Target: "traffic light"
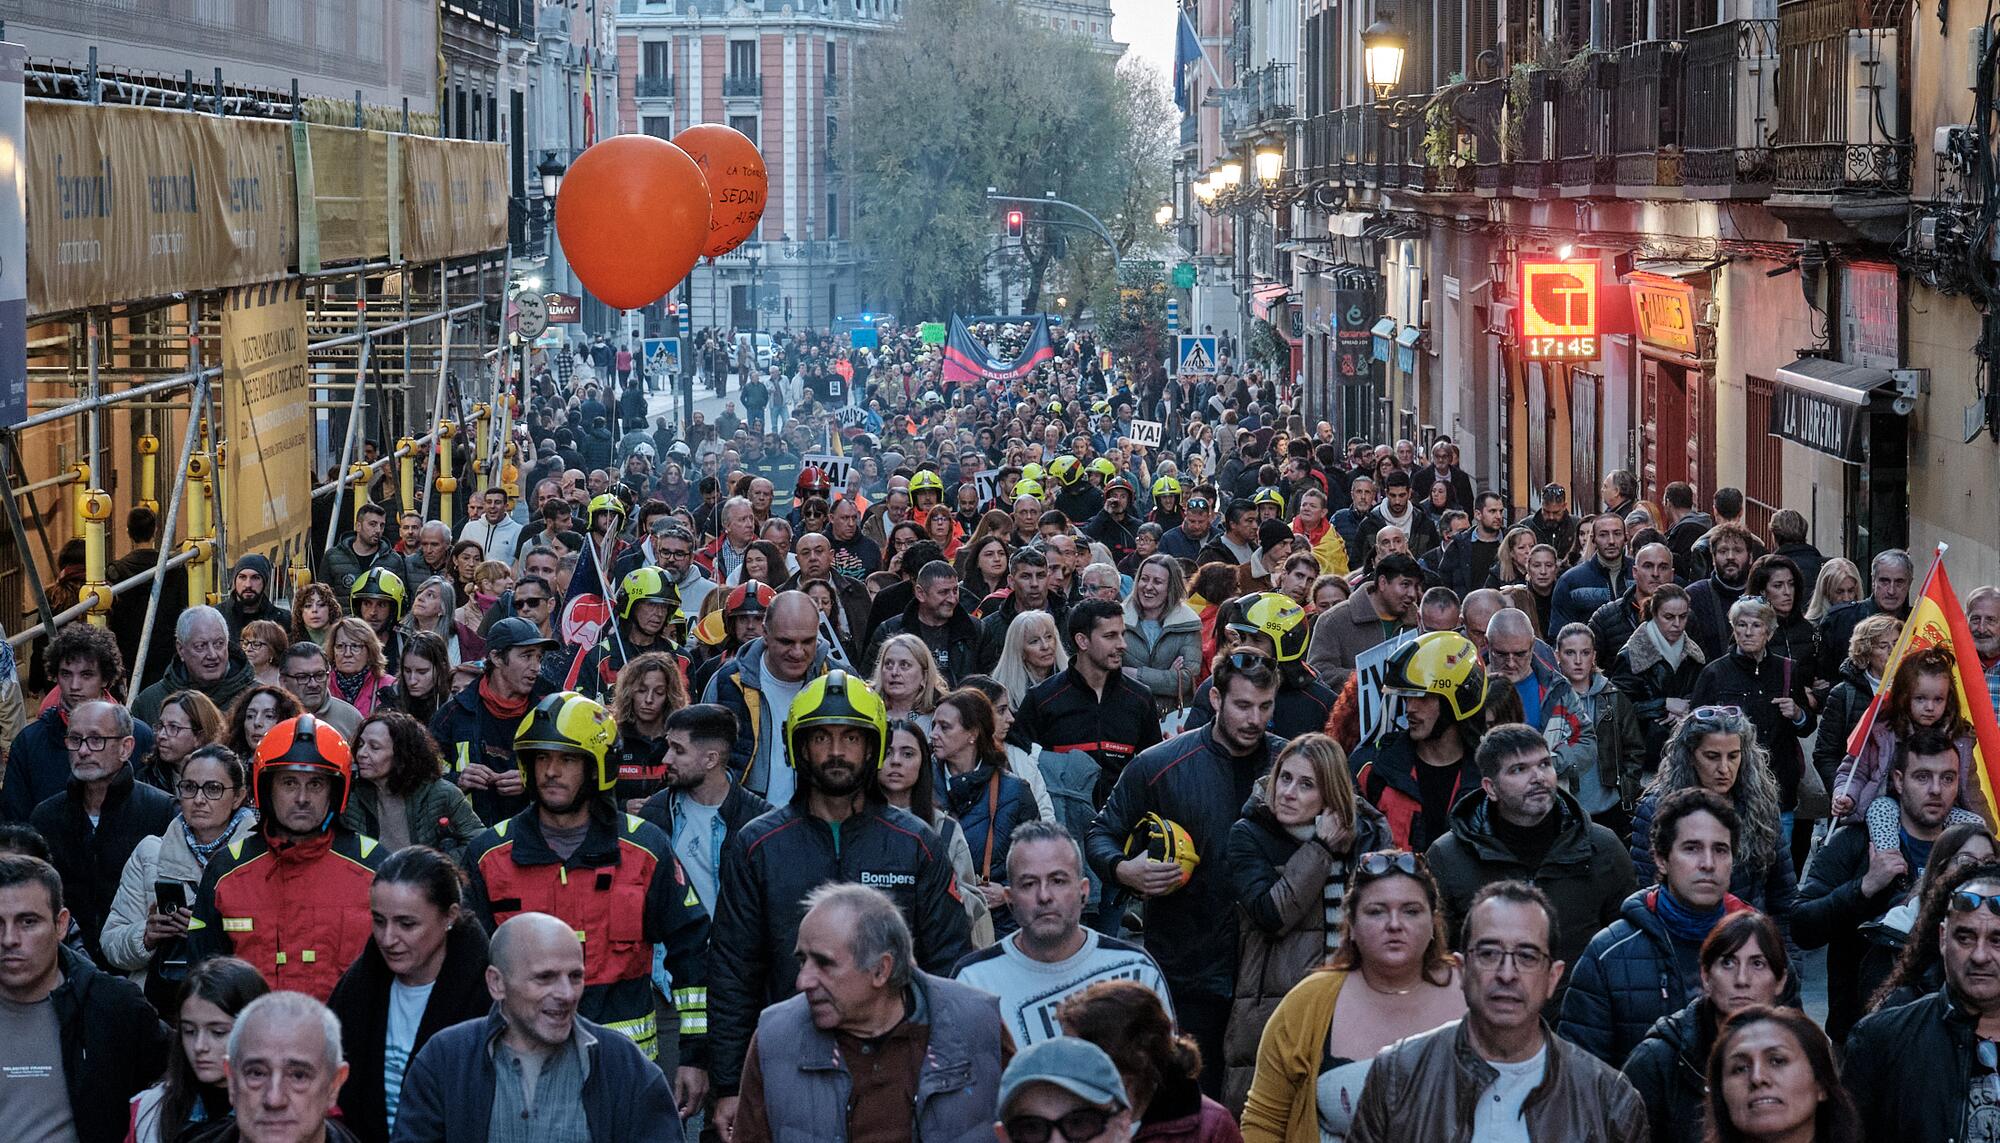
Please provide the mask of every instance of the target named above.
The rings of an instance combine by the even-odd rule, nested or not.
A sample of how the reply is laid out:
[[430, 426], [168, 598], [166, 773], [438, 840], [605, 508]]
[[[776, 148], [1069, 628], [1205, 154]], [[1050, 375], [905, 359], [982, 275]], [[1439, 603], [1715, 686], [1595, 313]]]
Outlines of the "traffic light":
[[1024, 226], [1024, 213], [1019, 210], [1011, 210], [1006, 213], [1007, 238], [1017, 240], [1023, 238]]

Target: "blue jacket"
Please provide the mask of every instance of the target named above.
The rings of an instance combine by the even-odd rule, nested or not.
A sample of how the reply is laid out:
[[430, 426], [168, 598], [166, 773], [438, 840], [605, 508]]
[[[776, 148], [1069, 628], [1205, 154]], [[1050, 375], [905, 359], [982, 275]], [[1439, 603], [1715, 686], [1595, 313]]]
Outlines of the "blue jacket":
[[[1729, 892], [1750, 906], [1770, 915], [1788, 939], [1793, 901], [1797, 891], [1798, 879], [1787, 839], [1779, 837], [1775, 846], [1775, 861], [1767, 865], [1757, 860], [1739, 859], [1734, 863]], [[1629, 848], [1639, 883], [1649, 885], [1656, 881], [1656, 868], [1650, 848], [1650, 834], [1660, 794], [1650, 790], [1635, 804], [1632, 815]]]
[[[760, 637], [744, 645], [707, 683], [701, 701], [726, 706], [737, 717], [738, 733], [728, 764], [734, 781], [761, 797], [769, 795], [769, 766], [787, 762], [782, 729], [789, 712], [772, 710], [763, 693], [764, 640]], [[820, 646], [805, 678], [812, 679], [831, 669], [825, 646]]]
[[[70, 778], [68, 754], [64, 741], [67, 731], [67, 712], [59, 704], [51, 706], [16, 734], [10, 748], [5, 772], [4, 785], [0, 785], [0, 820], [27, 824], [35, 807], [48, 798], [65, 792]], [[134, 718], [135, 745], [130, 762], [135, 768], [151, 756], [154, 748], [154, 733], [146, 723]]]
[[[971, 851], [974, 866], [985, 880], [1005, 882], [1006, 859], [1013, 831], [1023, 822], [1039, 819], [1039, 811], [1031, 790], [1022, 780], [1010, 774], [996, 774], [991, 766], [982, 764], [963, 774], [949, 776], [946, 782], [947, 811], [959, 821]], [[998, 778], [997, 798], [993, 792], [994, 779]], [[987, 845], [991, 845], [989, 865]]]
[[[1672, 939], [1657, 911], [1658, 885], [1635, 891], [1622, 905], [1620, 919], [1605, 927], [1593, 938], [1571, 973], [1571, 982], [1564, 999], [1557, 1033], [1610, 1065], [1620, 1066], [1660, 1018], [1682, 1009], [1700, 990], [1698, 977], [1683, 977]], [[1749, 907], [1732, 896], [1724, 896], [1725, 913]]]
[[1630, 560], [1622, 560], [1615, 577], [1597, 560], [1590, 559], [1564, 572], [1557, 580], [1552, 593], [1548, 637], [1552, 642], [1565, 624], [1572, 622], [1587, 623], [1597, 609], [1621, 596], [1633, 583]]
[[[435, 1034], [411, 1059], [403, 1084], [393, 1138], [396, 1143], [485, 1143], [489, 1136], [497, 1073], [490, 1044], [502, 1031], [503, 1021], [497, 1008], [482, 1019], [462, 1022]], [[683, 1138], [680, 1120], [666, 1075], [629, 1038], [577, 1016], [574, 1031], [595, 1041], [587, 1045], [588, 1071], [580, 1096], [591, 1138], [612, 1143], [677, 1143]]]

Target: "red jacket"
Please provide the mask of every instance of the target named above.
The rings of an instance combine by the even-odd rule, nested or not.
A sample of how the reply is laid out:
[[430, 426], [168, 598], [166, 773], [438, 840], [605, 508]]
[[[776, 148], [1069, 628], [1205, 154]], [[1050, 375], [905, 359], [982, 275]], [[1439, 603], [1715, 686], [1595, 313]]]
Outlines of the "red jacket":
[[189, 928], [190, 960], [196, 962], [225, 953], [244, 959], [264, 975], [274, 989], [300, 991], [325, 1002], [344, 971], [359, 957], [372, 935], [369, 893], [376, 869], [386, 854], [374, 839], [337, 827], [308, 841], [272, 843], [262, 829], [234, 842], [210, 862], [197, 895]]

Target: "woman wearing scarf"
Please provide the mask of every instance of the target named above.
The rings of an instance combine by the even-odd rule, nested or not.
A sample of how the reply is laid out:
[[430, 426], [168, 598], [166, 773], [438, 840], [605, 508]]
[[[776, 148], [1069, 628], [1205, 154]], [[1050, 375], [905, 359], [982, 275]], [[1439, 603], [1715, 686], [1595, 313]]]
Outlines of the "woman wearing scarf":
[[[159, 911], [155, 885], [173, 881], [183, 886], [184, 902], [191, 903], [209, 862], [230, 843], [250, 834], [258, 817], [248, 804], [250, 793], [245, 765], [226, 745], [206, 745], [194, 751], [183, 761], [174, 791], [180, 811], [161, 836], [141, 839], [128, 859], [101, 935], [102, 952], [110, 965], [147, 984], [150, 999], [169, 995], [185, 972], [185, 933], [192, 913], [184, 906], [167, 913]], [[181, 963], [163, 971], [160, 966], [177, 960]]]
[[351, 616], [335, 625], [332, 641], [330, 688], [333, 694], [352, 705], [365, 719], [381, 709], [394, 709], [399, 701], [394, 678], [388, 674], [380, 640], [366, 621]]
[[1669, 583], [1656, 590], [1646, 605], [1647, 617], [1616, 656], [1610, 674], [1612, 684], [1632, 701], [1646, 745], [1644, 758], [1648, 767], [1656, 765], [1676, 722], [1691, 709], [1688, 699], [1706, 662], [1703, 652], [1686, 634], [1692, 607], [1685, 589]]

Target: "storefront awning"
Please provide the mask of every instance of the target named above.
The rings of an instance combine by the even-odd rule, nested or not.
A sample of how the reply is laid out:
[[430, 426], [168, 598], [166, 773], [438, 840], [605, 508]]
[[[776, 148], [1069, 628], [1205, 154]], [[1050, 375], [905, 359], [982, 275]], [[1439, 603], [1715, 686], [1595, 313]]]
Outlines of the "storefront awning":
[[1818, 358], [1802, 358], [1778, 370], [1771, 406], [1769, 434], [1855, 465], [1863, 461], [1861, 418], [1874, 391], [1896, 380], [1887, 370]]
[[1866, 405], [1871, 394], [1877, 389], [1894, 383], [1895, 377], [1889, 371], [1869, 366], [1855, 365], [1823, 358], [1811, 357], [1799, 359], [1777, 371], [1776, 380], [1779, 384], [1807, 392], [1822, 398], [1856, 406]]
[[1285, 284], [1270, 284], [1254, 288], [1252, 295], [1252, 312], [1256, 317], [1270, 320], [1270, 311], [1275, 304], [1282, 301], [1292, 292], [1290, 286]]

